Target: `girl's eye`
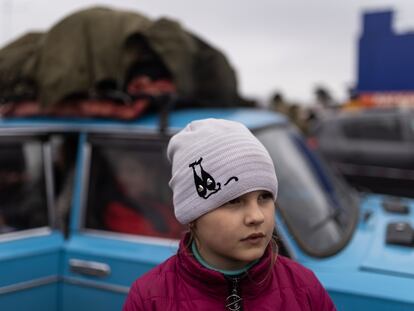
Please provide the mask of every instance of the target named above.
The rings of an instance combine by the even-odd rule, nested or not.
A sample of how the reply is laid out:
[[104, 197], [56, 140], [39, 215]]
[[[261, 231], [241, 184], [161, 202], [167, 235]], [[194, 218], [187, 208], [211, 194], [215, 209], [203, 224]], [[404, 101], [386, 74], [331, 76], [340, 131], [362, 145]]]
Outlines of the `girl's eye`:
[[273, 195], [269, 192], [265, 192], [261, 194], [260, 193], [259, 199], [262, 200], [273, 200]]
[[240, 198], [235, 198], [235, 199], [228, 201], [227, 205], [228, 204], [232, 205], [239, 204], [241, 202]]

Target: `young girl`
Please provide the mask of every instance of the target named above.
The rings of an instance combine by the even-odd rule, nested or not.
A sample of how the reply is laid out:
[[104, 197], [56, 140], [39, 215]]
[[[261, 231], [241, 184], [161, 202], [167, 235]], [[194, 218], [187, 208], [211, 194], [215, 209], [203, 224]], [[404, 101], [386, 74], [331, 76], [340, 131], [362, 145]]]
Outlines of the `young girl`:
[[124, 306], [124, 311], [215, 310], [286, 310], [290, 311], [303, 310], [336, 310], [330, 298], [313, 273], [299, 264], [277, 254], [277, 246], [273, 239], [275, 204], [278, 183], [272, 160], [264, 147], [243, 124], [231, 121], [214, 119], [207, 119], [193, 122], [169, 140], [168, 156], [172, 164], [172, 177], [169, 184], [173, 191], [174, 211], [178, 221], [189, 226], [189, 231], [181, 241], [177, 254], [144, 275], [133, 284]]

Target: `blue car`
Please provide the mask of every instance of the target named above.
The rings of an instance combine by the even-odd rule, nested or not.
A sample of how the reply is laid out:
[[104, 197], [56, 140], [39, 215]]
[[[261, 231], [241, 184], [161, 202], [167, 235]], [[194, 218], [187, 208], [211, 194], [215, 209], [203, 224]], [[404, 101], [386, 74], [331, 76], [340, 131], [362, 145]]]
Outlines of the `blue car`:
[[234, 120], [245, 123], [266, 147], [274, 160], [279, 182], [276, 218], [281, 253], [301, 263], [314, 271], [329, 292], [339, 310], [414, 310], [414, 236], [412, 228], [414, 222], [413, 201], [376, 195], [359, 196], [325, 166], [315, 154], [309, 151], [297, 130], [282, 116], [265, 110], [264, 109], [186, 109], [170, 112], [167, 128], [157, 114], [149, 114], [133, 121], [78, 119], [21, 119], [13, 118], [0, 120], [0, 310], [67, 310], [120, 310], [132, 283], [135, 279], [176, 252], [179, 240], [185, 228], [176, 222], [172, 213], [172, 195], [168, 185], [170, 169], [166, 154], [167, 139], [192, 120], [210, 117]]

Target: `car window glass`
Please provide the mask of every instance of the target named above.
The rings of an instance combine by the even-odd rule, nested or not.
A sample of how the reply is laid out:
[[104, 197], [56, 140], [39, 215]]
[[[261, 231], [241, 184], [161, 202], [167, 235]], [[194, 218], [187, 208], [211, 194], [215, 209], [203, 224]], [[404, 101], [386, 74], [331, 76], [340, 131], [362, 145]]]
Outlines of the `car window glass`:
[[171, 170], [165, 155], [165, 151], [158, 147], [144, 145], [133, 147], [134, 142], [119, 143], [112, 145], [107, 140], [106, 144], [93, 144], [92, 148], [86, 226], [88, 228], [103, 230], [121, 233], [178, 239], [181, 237], [184, 228], [176, 220], [173, 212], [172, 193], [168, 185]]
[[31, 140], [25, 140], [19, 143], [13, 137], [12, 141], [0, 141], [0, 234], [46, 226], [48, 225], [48, 215], [46, 195], [46, 190], [43, 165], [43, 150], [41, 141]]
[[333, 181], [334, 177], [326, 175], [324, 166], [316, 165], [317, 161], [304, 151], [297, 143], [294, 134], [282, 129], [267, 129], [257, 133], [258, 137], [267, 148], [274, 161], [279, 183], [277, 203], [287, 223], [296, 239], [305, 251], [317, 256], [324, 256], [344, 246], [344, 242], [348, 237], [349, 231], [353, 229], [352, 225], [355, 215], [350, 212], [351, 206], [346, 194], [341, 192]]
[[411, 137], [414, 137], [414, 118], [412, 115], [409, 120], [410, 131], [411, 133]]
[[398, 119], [394, 116], [382, 116], [378, 117], [360, 118], [356, 120], [349, 120], [345, 121], [343, 127], [345, 134], [348, 138], [366, 140], [364, 139], [375, 140], [402, 140], [402, 132], [401, 125]]

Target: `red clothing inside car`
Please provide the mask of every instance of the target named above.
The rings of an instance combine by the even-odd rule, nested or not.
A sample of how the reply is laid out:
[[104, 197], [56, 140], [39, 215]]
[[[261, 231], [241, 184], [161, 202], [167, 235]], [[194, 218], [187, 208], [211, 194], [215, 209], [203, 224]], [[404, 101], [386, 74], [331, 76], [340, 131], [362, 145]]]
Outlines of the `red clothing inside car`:
[[120, 202], [115, 201], [109, 203], [106, 208], [105, 217], [104, 215], [105, 226], [111, 231], [130, 234], [160, 237], [177, 239], [180, 238], [184, 228], [177, 222], [173, 215], [171, 208], [158, 203], [141, 202], [141, 204], [145, 204], [147, 209], [148, 208], [152, 209], [152, 214], [156, 215], [155, 219], [151, 219], [136, 209], [129, 207]]

